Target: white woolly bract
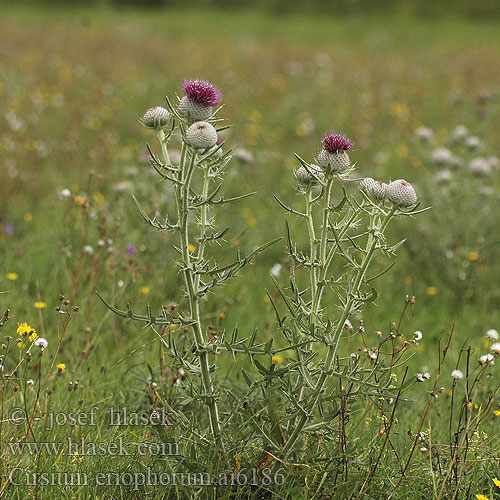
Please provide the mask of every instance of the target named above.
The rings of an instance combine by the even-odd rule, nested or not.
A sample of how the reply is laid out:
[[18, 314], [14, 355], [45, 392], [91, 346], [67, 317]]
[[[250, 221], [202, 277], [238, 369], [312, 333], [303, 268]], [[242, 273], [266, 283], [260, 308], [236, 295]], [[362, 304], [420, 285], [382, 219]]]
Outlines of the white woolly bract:
[[359, 185], [360, 190], [364, 191], [368, 195], [378, 200], [383, 199], [386, 193], [387, 188], [387, 184], [369, 177], [362, 180]]
[[386, 195], [389, 200], [396, 205], [400, 205], [406, 207], [411, 206], [415, 204], [417, 200], [417, 196], [415, 191], [412, 185], [403, 179], [399, 179], [394, 181], [389, 184], [386, 191]]
[[301, 187], [313, 185], [318, 184], [317, 180], [310, 172], [312, 172], [315, 176], [321, 180], [324, 178], [324, 174], [321, 168], [322, 167], [312, 164], [307, 168], [309, 168], [309, 173], [304, 166], [300, 166], [294, 173], [297, 183]]
[[152, 129], [160, 129], [165, 127], [168, 125], [170, 118], [170, 114], [168, 110], [162, 107], [153, 107], [155, 108], [148, 109], [143, 116], [141, 122], [145, 127]]
[[178, 110], [180, 114], [190, 119], [195, 120], [205, 120], [209, 118], [212, 114], [212, 107], [201, 104], [195, 101], [187, 96], [184, 96], [180, 101], [178, 106]]
[[326, 168], [329, 167], [331, 170], [331, 172], [335, 172], [340, 171], [347, 169], [350, 165], [350, 159], [348, 155], [345, 151], [341, 150], [335, 153], [332, 153], [325, 149], [322, 149], [317, 158], [319, 165]]
[[212, 125], [208, 123], [203, 121], [193, 123], [187, 130], [186, 133], [186, 142], [193, 147], [197, 149], [206, 149], [215, 146], [217, 139], [217, 133], [215, 129]]

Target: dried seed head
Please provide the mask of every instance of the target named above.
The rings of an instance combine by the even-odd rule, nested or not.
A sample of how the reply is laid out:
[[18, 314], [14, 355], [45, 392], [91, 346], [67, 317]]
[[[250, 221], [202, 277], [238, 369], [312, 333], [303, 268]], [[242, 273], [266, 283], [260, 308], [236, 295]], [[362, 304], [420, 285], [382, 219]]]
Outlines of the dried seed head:
[[382, 200], [385, 196], [387, 188], [387, 184], [369, 177], [362, 180], [359, 185], [359, 189], [365, 192], [369, 196], [377, 200]]
[[197, 149], [206, 149], [215, 146], [217, 139], [217, 133], [215, 129], [212, 125], [204, 121], [200, 121], [196, 122], [189, 127], [186, 132], [186, 142], [193, 147]]
[[399, 179], [390, 183], [387, 187], [386, 193], [387, 197], [390, 201], [396, 205], [400, 205], [404, 207], [408, 207], [414, 205], [417, 200], [417, 196], [415, 191], [412, 185], [403, 179]]
[[185, 95], [180, 101], [178, 106], [178, 110], [180, 114], [184, 116], [193, 121], [200, 120], [205, 120], [209, 118], [212, 114], [212, 107], [202, 104], [191, 98]]
[[308, 166], [309, 172], [304, 166], [300, 166], [294, 173], [298, 188], [301, 189], [318, 185], [318, 179], [323, 181], [324, 175], [322, 168], [316, 165], [312, 164]]
[[155, 107], [147, 110], [141, 119], [141, 123], [146, 127], [152, 129], [158, 130], [164, 128], [168, 125], [170, 118], [170, 114], [168, 110], [162, 107]]
[[478, 360], [481, 365], [494, 365], [495, 363], [495, 359], [493, 355], [491, 354], [487, 354], [479, 357], [479, 360]]

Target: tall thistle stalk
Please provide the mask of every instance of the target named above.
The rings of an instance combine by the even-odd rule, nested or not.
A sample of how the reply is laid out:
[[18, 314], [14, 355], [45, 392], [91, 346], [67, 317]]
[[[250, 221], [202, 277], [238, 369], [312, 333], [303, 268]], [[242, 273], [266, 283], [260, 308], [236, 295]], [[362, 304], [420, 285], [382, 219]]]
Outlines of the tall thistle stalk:
[[[368, 178], [359, 183], [363, 198], [360, 202], [347, 194], [343, 186], [353, 172], [348, 153], [354, 144], [346, 136], [333, 133], [325, 135], [322, 143], [323, 147], [317, 158], [319, 165], [311, 164], [296, 155], [301, 164], [295, 173], [298, 189], [305, 197], [305, 212], [300, 212], [279, 203], [288, 211], [305, 219], [309, 237], [309, 256], [298, 253], [289, 233], [289, 250], [291, 262], [291, 297], [276, 283], [290, 313], [292, 323], [287, 329], [282, 325], [284, 331], [294, 331], [309, 340], [298, 351], [298, 361], [301, 366], [295, 387], [299, 387], [298, 395], [290, 395], [290, 400], [295, 402], [297, 416], [291, 422], [282, 452], [284, 458], [294, 450], [295, 446], [320, 403], [329, 378], [334, 375], [352, 382], [361, 382], [358, 367], [351, 366], [335, 368], [339, 361], [339, 345], [350, 317], [361, 309], [364, 303], [375, 300], [377, 293], [371, 284], [377, 276], [367, 279], [367, 272], [377, 250], [391, 255], [402, 242], [390, 247], [385, 242], [385, 232], [390, 222], [396, 216], [417, 214], [417, 197], [412, 186], [402, 179], [387, 184]], [[339, 315], [333, 320], [328, 317], [323, 306], [325, 294], [338, 288]], [[296, 265], [308, 266], [309, 280], [309, 291], [299, 289], [295, 273]], [[331, 275], [336, 255], [342, 258], [345, 271], [337, 276]], [[342, 187], [340, 203], [332, 205], [334, 190]], [[365, 216], [368, 220], [368, 231], [357, 229]], [[324, 357], [318, 364], [309, 361], [322, 353]], [[363, 238], [366, 238], [365, 246], [359, 246]]]
[[[222, 447], [221, 423], [218, 405], [220, 394], [212, 376], [216, 367], [210, 364], [210, 356], [228, 348], [229, 344], [224, 342], [224, 334], [219, 340], [208, 337], [201, 313], [204, 300], [209, 292], [233, 277], [256, 255], [267, 247], [271, 242], [256, 249], [249, 255], [243, 256], [238, 252], [235, 261], [223, 266], [207, 255], [209, 244], [216, 242], [221, 244], [229, 228], [218, 231], [214, 228], [213, 208], [243, 198], [248, 195], [225, 199], [219, 195], [222, 185], [222, 176], [231, 158], [230, 151], [222, 152], [224, 144], [219, 141], [218, 132], [226, 127], [216, 129], [221, 122], [213, 108], [221, 103], [222, 92], [209, 82], [198, 80], [186, 80], [183, 84], [184, 95], [175, 106], [167, 97], [168, 109], [158, 107], [147, 110], [141, 121], [144, 126], [156, 132], [162, 154], [160, 160], [150, 148], [151, 164], [162, 179], [171, 184], [176, 206], [174, 223], [167, 214], [163, 223], [156, 217], [151, 219], [134, 197], [138, 209], [144, 221], [157, 230], [171, 231], [177, 235], [178, 243], [176, 249], [179, 256], [177, 263], [183, 274], [188, 313], [175, 316], [164, 308], [160, 317], [154, 317], [149, 307], [146, 315], [135, 314], [129, 305], [127, 311], [118, 310], [101, 298], [106, 305], [121, 317], [146, 322], [154, 329], [155, 325], [180, 324], [190, 328], [192, 332], [193, 347], [183, 354], [173, 340], [164, 341], [170, 355], [195, 376], [199, 376], [201, 380], [201, 390], [196, 399], [203, 402], [207, 409], [211, 433], [216, 443]], [[171, 140], [180, 140], [181, 148], [179, 165], [174, 165], [169, 154], [169, 145]]]

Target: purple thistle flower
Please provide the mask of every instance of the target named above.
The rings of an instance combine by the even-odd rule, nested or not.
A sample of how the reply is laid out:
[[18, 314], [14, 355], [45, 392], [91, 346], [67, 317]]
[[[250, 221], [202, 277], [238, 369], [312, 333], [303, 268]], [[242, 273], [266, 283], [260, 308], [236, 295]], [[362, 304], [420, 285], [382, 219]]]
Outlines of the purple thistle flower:
[[5, 234], [11, 236], [9, 235], [13, 235], [14, 231], [14, 227], [13, 224], [9, 223], [5, 225], [4, 230]]
[[189, 80], [184, 80], [182, 87], [186, 95], [191, 99], [204, 106], [216, 106], [220, 104], [222, 97], [222, 91], [216, 87], [211, 82], [197, 79], [191, 79]]
[[127, 246], [127, 253], [130, 257], [131, 256], [135, 255], [136, 251], [135, 245], [133, 244], [131, 244]]
[[345, 134], [337, 134], [333, 131], [330, 133], [325, 133], [324, 137], [322, 141], [323, 148], [331, 153], [335, 153], [340, 150], [347, 151], [353, 147], [355, 143], [348, 138]]

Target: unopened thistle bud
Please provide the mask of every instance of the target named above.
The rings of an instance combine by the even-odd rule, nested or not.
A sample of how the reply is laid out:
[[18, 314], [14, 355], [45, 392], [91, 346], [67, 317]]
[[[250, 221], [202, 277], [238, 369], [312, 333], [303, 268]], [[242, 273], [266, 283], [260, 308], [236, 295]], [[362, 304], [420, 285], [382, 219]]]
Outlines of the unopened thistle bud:
[[190, 119], [195, 120], [207, 120], [212, 114], [212, 107], [220, 104], [222, 97], [222, 92], [210, 82], [196, 79], [184, 80], [182, 88], [186, 95], [180, 100], [178, 108], [180, 114], [185, 116]]
[[387, 186], [386, 193], [388, 199], [393, 203], [400, 206], [407, 207], [411, 206], [415, 204], [417, 200], [417, 196], [415, 190], [412, 185], [403, 179], [399, 179], [392, 182]]
[[298, 188], [301, 189], [317, 186], [318, 184], [318, 180], [323, 180], [324, 174], [321, 168], [322, 167], [312, 164], [308, 166], [309, 172], [304, 166], [300, 166], [294, 173]]
[[140, 121], [146, 127], [152, 129], [159, 130], [166, 127], [170, 120], [170, 114], [168, 110], [162, 107], [155, 107], [147, 110]]
[[369, 196], [377, 200], [382, 200], [386, 193], [387, 188], [387, 184], [369, 177], [362, 180], [359, 185], [359, 189], [366, 193]]
[[197, 149], [205, 149], [210, 148], [216, 145], [217, 139], [217, 133], [215, 129], [212, 125], [207, 122], [201, 121], [196, 122], [189, 127], [186, 132], [186, 142], [193, 147]]
[[336, 133], [325, 134], [325, 135], [322, 141], [323, 148], [317, 157], [318, 163], [328, 171], [331, 173], [346, 170], [350, 165], [350, 160], [347, 151], [353, 147], [354, 142], [350, 141], [345, 134], [335, 134]]

